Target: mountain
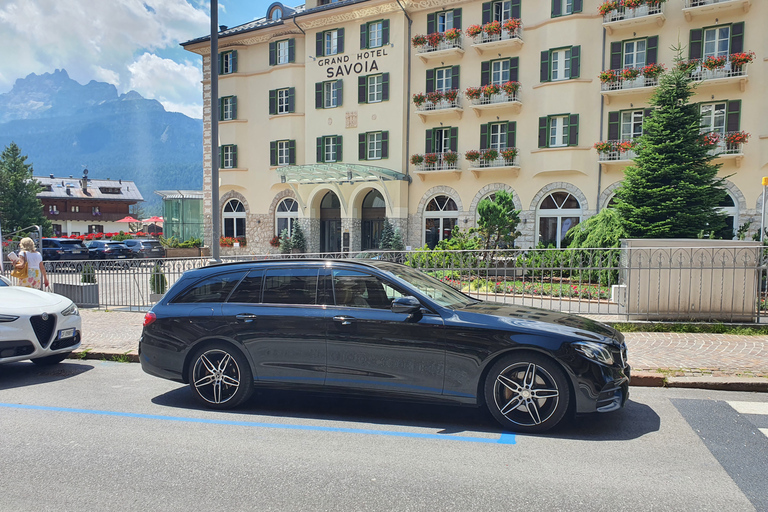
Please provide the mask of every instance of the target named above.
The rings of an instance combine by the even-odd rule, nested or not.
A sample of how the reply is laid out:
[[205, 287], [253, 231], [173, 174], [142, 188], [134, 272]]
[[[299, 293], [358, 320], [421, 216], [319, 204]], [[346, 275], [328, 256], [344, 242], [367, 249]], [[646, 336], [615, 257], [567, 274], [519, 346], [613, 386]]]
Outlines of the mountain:
[[87, 166], [91, 178], [135, 180], [145, 200], [145, 208], [159, 213], [160, 198], [154, 194], [154, 190], [181, 189], [202, 189], [203, 124], [201, 120], [166, 111], [158, 101], [144, 98], [135, 91], [120, 95], [112, 84], [93, 81], [83, 86], [70, 78], [65, 70], [57, 70], [53, 73], [33, 74], [17, 80], [11, 92], [0, 94], [0, 151], [14, 141], [33, 167], [35, 175], [80, 176]]

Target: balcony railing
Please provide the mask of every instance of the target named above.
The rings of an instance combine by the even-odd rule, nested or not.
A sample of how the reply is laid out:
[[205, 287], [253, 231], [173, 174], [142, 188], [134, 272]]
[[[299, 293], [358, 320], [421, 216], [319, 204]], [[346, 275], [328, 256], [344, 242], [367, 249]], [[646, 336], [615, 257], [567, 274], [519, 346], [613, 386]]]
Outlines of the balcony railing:
[[520, 102], [520, 91], [518, 90], [511, 94], [504, 91], [487, 96], [484, 94], [477, 98], [470, 99], [470, 105], [474, 106], [481, 105], [487, 105], [514, 102]]
[[419, 172], [441, 171], [448, 170], [458, 170], [459, 168], [457, 159], [451, 162], [446, 160], [446, 155], [456, 153], [449, 153], [445, 152], [443, 153], [433, 153], [437, 157], [437, 161], [433, 163], [422, 162], [416, 166], [416, 171]]
[[697, 7], [714, 4], [727, 3], [735, 3], [742, 0], [685, 0], [684, 8], [690, 8]]
[[416, 107], [416, 112], [418, 113], [431, 112], [441, 110], [456, 108], [461, 108], [461, 103], [460, 98], [458, 95], [454, 100], [450, 100], [444, 98], [435, 102], [428, 100], [419, 106]]
[[598, 162], [616, 162], [633, 160], [636, 156], [635, 150], [630, 147], [633, 143], [631, 139], [624, 139], [622, 140], [610, 140], [606, 142], [611, 146], [609, 150], [598, 151]]
[[701, 61], [698, 62], [689, 73], [689, 75], [693, 81], [701, 82], [707, 80], [728, 78], [741, 77], [747, 77], [747, 64], [733, 64], [729, 58], [723, 67], [714, 69], [708, 69], [701, 65]]
[[517, 39], [522, 40], [521, 34], [522, 32], [522, 28], [519, 28], [511, 32], [504, 30], [502, 30], [500, 34], [488, 34], [484, 32], [475, 37], [474, 40], [475, 44], [481, 44], [494, 42], [498, 42]]
[[417, 48], [416, 53], [417, 55], [426, 54], [438, 51], [447, 50], [459, 49], [463, 49], [462, 42], [463, 37], [459, 35], [459, 39], [451, 40], [444, 39], [440, 41], [437, 45], [426, 44], [422, 46]]
[[607, 13], [603, 17], [603, 23], [609, 23], [655, 15], [663, 13], [663, 3], [651, 5], [647, 4], [641, 5], [635, 8], [629, 8], [622, 6]]
[[726, 132], [717, 135], [717, 140], [713, 143], [712, 147], [708, 152], [711, 156], [732, 155], [742, 155], [744, 142], [729, 142], [729, 139], [735, 135], [743, 132]]
[[506, 159], [501, 157], [491, 160], [480, 159], [474, 162], [472, 162], [471, 167], [478, 168], [489, 168], [512, 167], [519, 167], [518, 158], [516, 155], [513, 159]]
[[601, 83], [601, 91], [615, 91], [645, 87], [654, 87], [658, 85], [658, 77], [647, 77], [641, 74], [637, 78], [631, 79], [626, 79], [622, 77], [618, 77], [615, 81]]

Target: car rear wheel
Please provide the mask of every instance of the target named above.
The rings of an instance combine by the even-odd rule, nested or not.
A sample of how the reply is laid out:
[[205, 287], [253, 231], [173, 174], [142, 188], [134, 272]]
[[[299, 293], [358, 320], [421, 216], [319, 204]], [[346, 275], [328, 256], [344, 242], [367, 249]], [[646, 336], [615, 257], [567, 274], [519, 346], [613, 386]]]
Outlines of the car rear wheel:
[[45, 366], [57, 364], [65, 359], [69, 356], [70, 352], [65, 352], [67, 353], [62, 353], [44, 357], [32, 359], [32, 362], [37, 365]]
[[208, 407], [216, 409], [227, 409], [236, 407], [249, 398], [253, 391], [253, 379], [251, 370], [248, 362], [239, 350], [222, 342], [205, 346], [196, 352], [189, 369], [189, 383], [194, 395], [199, 402]]
[[484, 393], [486, 404], [490, 412], [501, 425], [513, 431], [531, 433], [547, 431], [560, 422], [568, 409], [570, 395], [566, 377], [561, 368], [551, 359], [535, 353], [509, 354], [495, 363], [490, 370], [485, 381]]

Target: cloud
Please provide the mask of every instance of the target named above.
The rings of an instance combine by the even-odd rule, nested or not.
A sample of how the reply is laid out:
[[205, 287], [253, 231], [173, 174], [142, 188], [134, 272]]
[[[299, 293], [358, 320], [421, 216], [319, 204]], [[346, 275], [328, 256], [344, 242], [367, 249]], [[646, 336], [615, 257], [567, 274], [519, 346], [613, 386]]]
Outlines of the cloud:
[[0, 59], [0, 93], [9, 91], [15, 81], [32, 73], [42, 74], [65, 68], [71, 77], [81, 83], [97, 80], [114, 84], [122, 94], [133, 88], [144, 96], [156, 99], [165, 105], [189, 109], [186, 105], [199, 105], [198, 119], [202, 115], [201, 62], [190, 54], [187, 61], [178, 63], [156, 54], [177, 51], [179, 43], [208, 34], [210, 26], [208, 11], [200, 2], [193, 0], [194, 5], [184, 0], [5, 0], [0, 6], [0, 44], [5, 55], [13, 55], [13, 59]]

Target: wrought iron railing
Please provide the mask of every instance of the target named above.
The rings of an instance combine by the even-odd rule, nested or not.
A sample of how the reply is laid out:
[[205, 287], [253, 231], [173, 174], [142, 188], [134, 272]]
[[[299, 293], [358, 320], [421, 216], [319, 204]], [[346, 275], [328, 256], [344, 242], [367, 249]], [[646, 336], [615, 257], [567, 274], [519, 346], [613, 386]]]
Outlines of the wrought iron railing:
[[426, 44], [418, 48], [416, 52], [418, 54], [424, 54], [442, 50], [459, 49], [463, 49], [462, 41], [463, 37], [461, 35], [456, 39], [451, 40], [445, 39], [440, 40], [437, 45]]
[[428, 100], [421, 105], [416, 107], [416, 112], [424, 112], [448, 109], [455, 108], [461, 108], [460, 96], [457, 96], [454, 100], [446, 99], [444, 98], [435, 102]]
[[474, 98], [470, 99], [470, 105], [486, 105], [521, 101], [520, 96], [520, 89], [510, 94], [504, 91], [502, 91], [496, 94], [487, 95], [483, 94], [478, 98]]
[[647, 77], [642, 74], [633, 79], [627, 79], [621, 76], [616, 77], [615, 81], [605, 82], [601, 83], [601, 91], [616, 91], [626, 89], [630, 89], [642, 87], [654, 87], [658, 85], [658, 76], [651, 77]]
[[428, 171], [451, 170], [456, 170], [459, 168], [458, 163], [458, 154], [454, 152], [445, 152], [441, 153], [433, 153], [437, 159], [434, 163], [428, 163], [425, 161], [416, 166], [416, 170], [422, 172]]
[[520, 27], [510, 32], [504, 29], [503, 28], [499, 34], [488, 34], [483, 32], [474, 37], [474, 43], [479, 44], [519, 39], [522, 40], [522, 27]]
[[688, 75], [693, 81], [700, 82], [712, 79], [742, 77], [746, 77], [747, 73], [748, 63], [740, 64], [735, 64], [728, 58], [723, 66], [712, 69], [708, 69], [702, 65], [703, 60], [699, 60], [691, 64], [691, 70]]
[[634, 143], [631, 139], [627, 139], [623, 140], [608, 140], [607, 142], [610, 146], [610, 148], [606, 150], [602, 150], [598, 151], [598, 161], [602, 162], [613, 161], [626, 161], [634, 159], [636, 156], [635, 147], [633, 147]]
[[663, 13], [664, 2], [657, 4], [643, 4], [634, 8], [620, 6], [613, 10], [603, 15], [603, 23], [607, 23], [655, 15]]
[[685, 0], [684, 8], [688, 8], [697, 7], [714, 4], [723, 3], [736, 3], [737, 0]]

